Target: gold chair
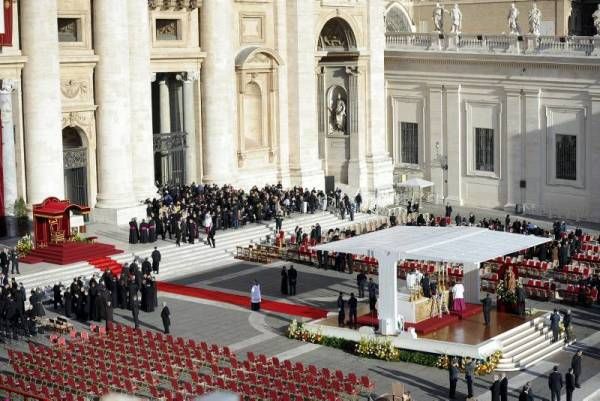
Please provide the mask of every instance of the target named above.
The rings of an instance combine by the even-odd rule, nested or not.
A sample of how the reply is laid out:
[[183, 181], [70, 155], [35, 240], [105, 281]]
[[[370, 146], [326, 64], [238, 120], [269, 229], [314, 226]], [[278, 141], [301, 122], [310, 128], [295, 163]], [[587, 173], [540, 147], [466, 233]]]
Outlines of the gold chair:
[[63, 230], [59, 229], [59, 226], [58, 219], [51, 219], [50, 221], [49, 219], [50, 235], [50, 242], [55, 244], [64, 243], [65, 241], [65, 230]]

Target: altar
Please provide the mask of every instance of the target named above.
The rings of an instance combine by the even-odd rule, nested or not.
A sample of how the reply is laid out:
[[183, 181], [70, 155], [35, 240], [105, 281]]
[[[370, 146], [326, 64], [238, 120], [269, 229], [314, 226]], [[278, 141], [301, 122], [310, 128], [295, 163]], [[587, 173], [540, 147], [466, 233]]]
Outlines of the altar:
[[415, 324], [440, 315], [440, 303], [448, 306], [449, 291], [445, 290], [441, 291], [441, 298], [429, 298], [422, 296], [416, 297], [415, 295], [411, 295], [406, 288], [397, 293], [398, 315], [403, 317], [405, 323], [410, 323]]

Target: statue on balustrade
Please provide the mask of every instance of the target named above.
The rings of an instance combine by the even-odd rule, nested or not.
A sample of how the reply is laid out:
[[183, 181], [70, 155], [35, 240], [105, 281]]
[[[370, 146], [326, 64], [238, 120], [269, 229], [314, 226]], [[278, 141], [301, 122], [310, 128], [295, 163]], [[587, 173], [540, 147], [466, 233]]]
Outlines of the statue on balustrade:
[[533, 2], [533, 8], [530, 10], [528, 18], [529, 24], [529, 33], [536, 36], [540, 36], [540, 30], [541, 26], [542, 16], [541, 10], [537, 8], [537, 4]]
[[595, 36], [598, 37], [600, 37], [600, 4], [598, 4], [598, 8], [597, 9], [592, 15], [593, 20], [596, 31], [597, 32]]
[[460, 34], [461, 33], [462, 21], [462, 13], [459, 8], [458, 4], [454, 4], [454, 6], [450, 13], [450, 15], [452, 23], [451, 32], [456, 34]]
[[512, 3], [507, 17], [508, 23], [509, 34], [512, 35], [519, 35], [520, 33], [520, 28], [518, 22], [519, 11], [516, 7], [515, 3]]
[[434, 27], [434, 31], [439, 33], [443, 33], [444, 15], [444, 13], [448, 13], [440, 3], [436, 3], [436, 5], [433, 11], [433, 15], [432, 15]]

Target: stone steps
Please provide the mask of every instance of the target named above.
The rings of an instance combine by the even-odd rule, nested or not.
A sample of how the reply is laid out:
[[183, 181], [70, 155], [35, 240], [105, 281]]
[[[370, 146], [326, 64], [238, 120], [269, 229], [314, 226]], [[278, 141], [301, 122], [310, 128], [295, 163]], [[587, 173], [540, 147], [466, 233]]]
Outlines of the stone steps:
[[545, 324], [546, 316], [542, 316], [535, 319], [528, 324], [525, 324], [508, 331], [497, 337], [501, 344], [502, 356], [496, 369], [499, 371], [516, 371], [528, 368], [556, 352], [560, 351], [564, 346], [562, 339], [553, 344], [549, 327]]

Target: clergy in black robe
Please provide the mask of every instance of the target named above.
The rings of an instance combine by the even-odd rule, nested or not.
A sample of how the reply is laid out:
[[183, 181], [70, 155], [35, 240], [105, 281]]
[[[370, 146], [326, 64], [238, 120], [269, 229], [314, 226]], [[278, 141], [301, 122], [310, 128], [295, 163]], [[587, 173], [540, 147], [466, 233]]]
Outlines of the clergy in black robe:
[[499, 377], [495, 374], [494, 379], [494, 380], [491, 386], [490, 385], [491, 397], [491, 401], [500, 401], [500, 382]]
[[431, 298], [430, 283], [429, 277], [427, 273], [426, 272], [421, 280], [421, 284], [420, 282], [422, 288], [423, 294], [426, 298]]
[[508, 379], [504, 373], [503, 372], [500, 382], [500, 395], [501, 401], [508, 401]]
[[110, 281], [107, 286], [108, 292], [109, 290], [110, 295], [109, 299], [110, 299], [112, 305], [117, 306], [119, 303], [118, 295], [118, 291], [117, 289], [118, 285], [116, 277], [112, 276]]
[[99, 320], [97, 313], [97, 308], [96, 306], [98, 294], [98, 289], [96, 284], [95, 281], [91, 280], [90, 282], [89, 295], [89, 304], [90, 314], [89, 316], [90, 320], [97, 321]]
[[140, 243], [148, 243], [149, 241], [149, 229], [148, 224], [144, 221], [146, 220], [142, 220], [139, 230], [140, 230]]
[[149, 261], [146, 257], [142, 263], [142, 273], [143, 275], [147, 275], [151, 273], [152, 269], [151, 263]]
[[137, 297], [137, 295], [132, 301], [131, 305], [132, 315], [134, 321], [135, 329], [139, 329], [139, 307]]
[[139, 239], [139, 230], [137, 222], [135, 218], [129, 222], [129, 229], [130, 227], [129, 234], [129, 243], [132, 244], [137, 244]]
[[65, 314], [67, 318], [70, 318], [72, 313], [72, 299], [70, 289], [66, 289], [64, 293], [64, 302]]
[[166, 303], [167, 302], [163, 302], [163, 307], [161, 311], [161, 318], [163, 323], [164, 329], [164, 333], [169, 335], [170, 331], [170, 323], [171, 325], [170, 316], [170, 311]]
[[[125, 276], [121, 276], [117, 284], [118, 307], [122, 309], [127, 309], [128, 304], [127, 295], [128, 294], [127, 283]], [[116, 303], [115, 306], [117, 305]]]
[[152, 271], [156, 274], [160, 273], [159, 272], [159, 267], [161, 259], [161, 254], [159, 250], [155, 247], [151, 255], [152, 261]]
[[128, 309], [132, 308], [133, 301], [137, 298], [137, 295], [138, 287], [135, 281], [131, 280], [130, 280], [128, 284], [128, 294], [129, 304]]
[[112, 330], [113, 320], [113, 306], [112, 304], [109, 300], [106, 305], [106, 331], [109, 332]]
[[155, 219], [151, 219], [148, 225], [149, 238], [149, 242], [153, 243], [154, 242], [155, 242], [157, 237], [156, 228], [156, 224], [154, 220]]

